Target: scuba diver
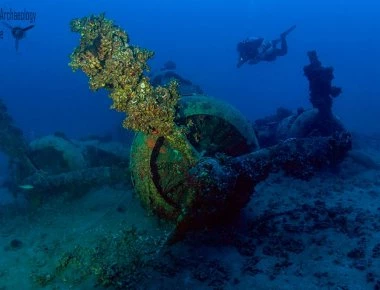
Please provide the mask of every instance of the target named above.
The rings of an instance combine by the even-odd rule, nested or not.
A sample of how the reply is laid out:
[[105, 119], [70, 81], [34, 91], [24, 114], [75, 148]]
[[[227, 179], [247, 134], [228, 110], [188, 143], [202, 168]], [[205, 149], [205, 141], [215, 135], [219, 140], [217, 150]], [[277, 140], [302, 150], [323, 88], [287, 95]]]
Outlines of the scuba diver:
[[35, 25], [30, 25], [24, 28], [22, 28], [18, 26], [13, 27], [7, 23], [3, 22], [3, 25], [10, 29], [11, 31], [12, 36], [15, 38], [15, 45], [16, 51], [18, 51], [19, 43], [19, 41], [25, 37], [27, 31], [33, 28], [34, 26]]
[[[270, 41], [266, 40], [261, 37], [252, 37], [238, 43], [237, 48], [239, 55], [237, 66], [239, 68], [245, 63], [252, 64], [256, 64], [262, 61], [273, 61], [279, 56], [283, 56], [287, 54], [288, 48], [286, 39], [287, 35], [295, 29], [297, 25], [293, 25], [287, 30], [280, 34], [280, 38]], [[281, 46], [278, 48], [278, 44]]]
[[150, 75], [152, 85], [156, 87], [157, 86], [164, 86], [168, 84], [170, 80], [174, 79], [178, 81], [179, 85], [178, 89], [181, 96], [200, 95], [204, 93], [201, 87], [195, 84], [189, 80], [183, 77], [176, 72], [176, 63], [172, 61], [167, 61], [163, 66], [158, 73], [154, 73]]

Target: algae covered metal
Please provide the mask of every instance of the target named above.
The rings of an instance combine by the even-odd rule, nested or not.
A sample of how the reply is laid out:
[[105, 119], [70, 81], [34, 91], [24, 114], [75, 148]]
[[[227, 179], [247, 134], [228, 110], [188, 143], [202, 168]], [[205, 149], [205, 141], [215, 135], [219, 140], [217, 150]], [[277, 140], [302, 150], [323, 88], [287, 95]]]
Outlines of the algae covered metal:
[[[127, 33], [102, 15], [74, 19], [71, 24], [72, 30], [81, 36], [79, 45], [71, 55], [71, 67], [75, 70], [81, 69], [89, 78], [91, 90], [106, 89], [113, 102], [112, 108], [126, 114], [124, 126], [137, 132], [131, 150], [130, 167], [134, 186], [138, 196], [148, 211], [172, 222], [175, 227], [174, 235], [182, 234], [191, 228], [197, 228], [219, 223], [237, 213], [247, 204], [256, 184], [264, 179], [272, 172], [282, 169], [287, 173], [300, 178], [308, 178], [318, 169], [340, 162], [351, 147], [351, 136], [341, 125], [332, 126], [327, 134], [319, 134], [320, 120], [336, 120], [327, 114], [319, 114], [317, 119], [310, 119], [315, 128], [305, 133], [302, 125], [297, 130], [303, 134], [294, 138], [289, 138], [271, 147], [260, 149], [252, 125], [236, 110], [230, 106], [212, 98], [200, 95], [180, 97], [177, 80], [173, 80], [162, 86], [153, 86], [147, 74], [148, 68], [147, 61], [154, 55], [150, 51], [131, 45]], [[321, 66], [314, 53], [309, 53], [311, 63], [306, 70], [313, 99], [329, 100], [341, 91], [331, 85], [332, 77], [332, 70]], [[321, 92], [320, 87], [327, 88]]]
[[127, 114], [123, 126], [138, 132], [131, 150], [131, 167], [134, 186], [143, 204], [152, 212], [172, 221], [181, 220], [192, 207], [195, 196], [199, 194], [196, 182], [191, 178], [189, 170], [195, 165], [200, 158], [206, 156], [224, 158], [248, 153], [258, 148], [257, 140], [251, 126], [238, 111], [219, 101], [203, 96], [192, 96], [185, 98], [180, 98], [177, 81], [173, 80], [164, 86], [153, 87], [145, 73], [149, 68], [146, 62], [153, 56], [153, 52], [130, 45], [127, 33], [102, 15], [74, 19], [71, 23], [72, 32], [80, 33], [80, 43], [71, 56], [70, 66], [75, 70], [81, 69], [89, 78], [90, 89], [95, 90], [103, 88], [109, 91], [113, 103], [112, 108]]
[[[141, 201], [148, 210], [166, 219], [176, 221], [191, 208], [194, 198], [198, 193], [189, 172], [193, 165], [177, 150], [171, 147], [170, 143], [162, 137], [137, 133], [131, 148], [131, 170], [134, 187]], [[186, 138], [199, 157], [216, 157], [223, 158], [234, 157], [257, 150], [259, 146], [251, 125], [240, 112], [225, 103], [210, 97], [201, 95], [182, 97], [178, 109], [177, 125], [186, 127]]]

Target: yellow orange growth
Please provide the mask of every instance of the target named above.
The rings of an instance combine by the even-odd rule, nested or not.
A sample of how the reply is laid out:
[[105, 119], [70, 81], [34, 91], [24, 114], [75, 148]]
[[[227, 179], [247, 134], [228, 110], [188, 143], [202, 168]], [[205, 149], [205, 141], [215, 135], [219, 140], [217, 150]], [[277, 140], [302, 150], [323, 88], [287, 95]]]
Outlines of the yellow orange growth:
[[112, 108], [120, 112], [124, 112], [127, 116], [123, 123], [124, 127], [136, 131], [165, 137], [173, 147], [194, 163], [196, 159], [195, 154], [185, 137], [181, 128], [175, 124], [176, 110], [178, 101], [180, 97], [178, 91], [178, 83], [174, 80], [164, 87], [153, 87], [144, 73], [148, 68], [147, 61], [153, 57], [153, 52], [145, 49], [130, 45], [128, 36], [125, 31], [115, 25], [102, 14], [98, 16], [91, 16], [72, 20], [71, 25], [72, 31], [80, 33], [81, 37], [79, 45], [71, 55], [70, 65], [74, 71], [80, 69], [89, 77], [90, 89], [95, 90], [103, 88], [109, 90], [110, 96], [113, 101]]

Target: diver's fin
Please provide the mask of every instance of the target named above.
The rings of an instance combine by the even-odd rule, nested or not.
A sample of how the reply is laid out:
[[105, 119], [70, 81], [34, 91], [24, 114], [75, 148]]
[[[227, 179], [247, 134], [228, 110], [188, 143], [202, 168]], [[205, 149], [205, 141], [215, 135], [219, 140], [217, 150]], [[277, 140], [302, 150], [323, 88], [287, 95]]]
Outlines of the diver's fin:
[[296, 25], [291, 26], [289, 29], [288, 29], [279, 35], [282, 37], [285, 37], [296, 28]]
[[33, 28], [34, 26], [35, 25], [31, 25], [29, 26], [28, 26], [22, 29], [24, 32]]

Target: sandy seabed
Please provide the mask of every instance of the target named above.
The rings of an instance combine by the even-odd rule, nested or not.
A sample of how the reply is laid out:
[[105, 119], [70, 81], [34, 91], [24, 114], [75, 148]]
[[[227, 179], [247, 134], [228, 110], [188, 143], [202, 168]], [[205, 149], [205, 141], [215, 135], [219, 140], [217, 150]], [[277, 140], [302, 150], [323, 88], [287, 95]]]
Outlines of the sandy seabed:
[[[357, 137], [353, 154], [342, 163], [337, 170], [319, 173], [309, 181], [298, 180], [276, 173], [257, 186], [250, 203], [242, 212], [240, 216], [229, 224], [215, 229], [191, 233], [182, 241], [170, 246], [158, 245], [159, 252], [149, 264], [140, 264], [141, 269], [134, 269], [140, 274], [134, 279], [113, 274], [114, 282], [108, 284], [108, 289], [311, 289], [334, 289], [338, 290], [380, 289], [380, 168], [380, 139], [369, 137]], [[0, 289], [104, 289], [107, 285], [97, 283], [95, 276], [86, 275], [86, 279], [70, 279], [70, 272], [57, 274], [57, 267], [65, 260], [67, 266], [76, 260], [67, 254], [75, 252], [77, 248], [96, 249], [102, 239], [115, 240], [115, 244], [123, 229], [133, 227], [149, 236], [160, 236], [163, 226], [142, 209], [131, 188], [111, 188], [107, 187], [92, 191], [80, 197], [54, 196], [42, 204], [30, 206], [21, 195], [15, 200], [5, 188], [0, 188]], [[91, 261], [86, 264], [82, 261], [79, 265], [91, 268]], [[115, 256], [122, 255], [115, 250]]]

